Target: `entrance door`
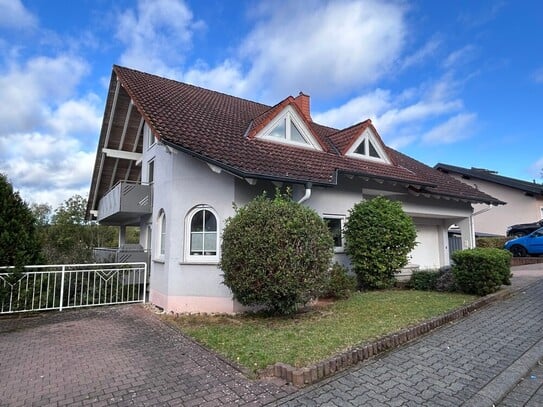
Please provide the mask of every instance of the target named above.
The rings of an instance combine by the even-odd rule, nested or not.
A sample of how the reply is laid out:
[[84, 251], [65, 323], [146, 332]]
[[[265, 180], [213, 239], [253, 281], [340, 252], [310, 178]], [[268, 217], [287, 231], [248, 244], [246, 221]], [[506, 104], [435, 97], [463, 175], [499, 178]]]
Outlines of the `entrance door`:
[[411, 256], [411, 263], [418, 265], [422, 269], [439, 268], [440, 264], [440, 259], [439, 254], [440, 254], [438, 226], [434, 225], [416, 225], [417, 232], [417, 236], [416, 240], [418, 244], [410, 254]]

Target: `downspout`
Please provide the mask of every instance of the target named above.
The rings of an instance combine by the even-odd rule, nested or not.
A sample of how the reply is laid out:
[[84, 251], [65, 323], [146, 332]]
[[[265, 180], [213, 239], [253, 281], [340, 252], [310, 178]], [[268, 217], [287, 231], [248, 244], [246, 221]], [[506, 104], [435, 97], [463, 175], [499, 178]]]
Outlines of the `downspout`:
[[300, 204], [306, 201], [311, 197], [312, 189], [312, 183], [307, 183], [305, 187], [305, 192], [304, 196], [297, 202]]

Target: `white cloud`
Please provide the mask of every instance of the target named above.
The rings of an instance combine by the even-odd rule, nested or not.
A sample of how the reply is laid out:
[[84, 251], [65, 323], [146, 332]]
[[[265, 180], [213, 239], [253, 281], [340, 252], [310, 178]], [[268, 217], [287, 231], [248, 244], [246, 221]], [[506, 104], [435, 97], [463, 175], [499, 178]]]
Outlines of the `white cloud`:
[[24, 7], [20, 0], [0, 0], [0, 27], [9, 28], [20, 30], [26, 30], [34, 28], [37, 26], [37, 18]]
[[[191, 12], [183, 2], [174, 0], [145, 1], [140, 0], [136, 10], [127, 10], [120, 15], [116, 36], [126, 47], [120, 59], [121, 64], [240, 96], [261, 100], [273, 104], [287, 95], [301, 91], [326, 97], [351, 93], [362, 86], [373, 83], [387, 73], [401, 56], [407, 31], [405, 20], [406, 7], [399, 2], [363, 1], [324, 2], [315, 0], [304, 3], [287, 1], [279, 6], [265, 2], [257, 3], [250, 17], [255, 26], [236, 49], [232, 56], [213, 66], [201, 61], [184, 68], [186, 53], [190, 51], [194, 32], [204, 24], [195, 20]], [[412, 63], [430, 53], [438, 44], [432, 41], [407, 63]]]
[[433, 128], [422, 136], [422, 141], [428, 144], [451, 144], [470, 137], [474, 130], [473, 126], [475, 125], [477, 116], [473, 113], [461, 113], [452, 117], [445, 122]]
[[[498, 1], [493, 1], [489, 7], [483, 3], [473, 3], [482, 6], [479, 10], [475, 9], [471, 9], [466, 8], [466, 10], [471, 10], [463, 12], [458, 18], [458, 24], [474, 27], [484, 25], [496, 19], [501, 12], [503, 8], [507, 6], [507, 2], [503, 0]], [[510, 6], [514, 6], [514, 3], [510, 5]]]
[[391, 140], [387, 143], [388, 146], [394, 149], [399, 150], [411, 144], [416, 141], [417, 137], [414, 135], [405, 135], [407, 136], [403, 136], [397, 137]]
[[454, 93], [447, 88], [443, 79], [432, 84], [431, 86], [424, 84], [418, 89], [409, 89], [399, 94], [394, 94], [389, 90], [378, 89], [372, 92], [352, 99], [339, 107], [314, 115], [315, 121], [332, 127], [343, 128], [366, 119], [370, 118], [383, 138], [395, 140], [396, 147], [403, 146], [417, 138], [412, 134], [403, 134], [404, 128], [408, 126], [410, 130], [415, 130], [426, 121], [461, 111], [463, 104], [461, 100], [454, 98]]
[[12, 63], [7, 72], [0, 74], [0, 107], [0, 136], [17, 132], [27, 132], [41, 128], [46, 124], [51, 110], [58, 104], [62, 102], [72, 94], [88, 68], [84, 61], [70, 56], [60, 56], [55, 58], [45, 57], [37, 57], [29, 60], [22, 66]]
[[[43, 134], [35, 133], [17, 133], [0, 138], [0, 172], [8, 174], [10, 179], [26, 201], [33, 202], [47, 202], [55, 206], [75, 193], [87, 192], [96, 153], [82, 151], [81, 143], [74, 138]], [[43, 196], [47, 196], [47, 200], [42, 199]]]
[[388, 72], [401, 53], [407, 28], [404, 19], [405, 9], [398, 3], [387, 3], [369, 0], [364, 2], [352, 1], [317, 3], [313, 2], [282, 3], [281, 7], [271, 4], [263, 8], [256, 26], [243, 43], [240, 50], [241, 57], [252, 61], [247, 77], [251, 87], [262, 87], [263, 80], [266, 85], [265, 99], [280, 97], [301, 90], [322, 95], [337, 95], [374, 82]]
[[392, 101], [392, 97], [390, 91], [381, 89], [377, 89], [374, 91], [354, 98], [339, 107], [331, 109], [325, 112], [314, 114], [313, 117], [315, 121], [332, 127], [343, 128], [353, 124], [370, 118], [374, 120], [385, 111], [390, 108]]
[[443, 67], [447, 69], [451, 69], [457, 67], [457, 66], [465, 63], [474, 57], [476, 51], [476, 47], [470, 44], [463, 47], [462, 48], [450, 53], [447, 57], [443, 62]]
[[458, 100], [446, 101], [427, 101], [423, 100], [413, 104], [399, 108], [393, 108], [388, 110], [376, 119], [376, 124], [382, 133], [390, 133], [399, 126], [408, 123], [419, 122], [448, 113], [458, 110], [463, 104]]
[[234, 95], [243, 95], [248, 93], [246, 78], [243, 78], [240, 66], [235, 61], [227, 60], [220, 65], [210, 69], [205, 63], [201, 62], [197, 64], [183, 75], [183, 81], [210, 89], [217, 90]]
[[536, 179], [540, 179], [539, 183], [541, 183], [541, 179], [543, 179], [543, 157], [542, 157], [533, 164], [532, 165], [529, 170], [530, 174]]
[[432, 38], [421, 48], [414, 53], [404, 58], [402, 64], [402, 68], [405, 69], [417, 65], [421, 63], [434, 54], [441, 44], [441, 40], [437, 38]]
[[193, 14], [182, 1], [172, 0], [139, 0], [136, 11], [129, 9], [120, 15], [116, 35], [118, 39], [126, 45], [126, 49], [120, 58], [120, 63], [127, 66], [153, 73], [171, 77], [179, 77], [181, 72], [178, 67], [184, 62], [184, 52], [190, 49], [193, 30], [201, 27], [203, 23], [193, 21]]
[[534, 81], [539, 84], [543, 84], [543, 68], [540, 68], [535, 71], [532, 76]]
[[69, 135], [93, 133], [98, 135], [102, 120], [101, 108], [102, 110], [102, 102], [98, 96], [93, 94], [89, 94], [84, 98], [76, 100], [71, 99], [63, 103], [53, 112], [48, 120], [48, 124], [50, 128], [55, 134], [63, 136]]
[[[26, 201], [35, 202], [47, 202], [55, 206], [75, 193], [80, 193], [87, 190], [93, 166], [97, 134], [100, 128], [103, 104], [99, 97], [93, 94], [76, 96], [81, 81], [88, 70], [87, 62], [72, 56], [63, 55], [56, 57], [35, 57], [21, 64], [13, 60], [0, 74], [0, 103], [3, 107], [0, 111], [0, 172], [5, 172]], [[92, 135], [93, 142], [85, 142], [85, 138]]]

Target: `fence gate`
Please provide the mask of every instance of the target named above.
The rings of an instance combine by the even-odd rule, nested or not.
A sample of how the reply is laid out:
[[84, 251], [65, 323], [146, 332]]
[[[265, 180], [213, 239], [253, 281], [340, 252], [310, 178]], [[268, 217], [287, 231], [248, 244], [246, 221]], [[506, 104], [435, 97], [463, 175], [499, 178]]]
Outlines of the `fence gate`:
[[453, 234], [449, 234], [449, 239], [448, 237], [449, 245], [449, 253], [451, 257], [454, 252], [455, 252], [459, 250], [462, 250], [462, 240], [461, 236]]
[[147, 263], [107, 263], [105, 264], [80, 264], [27, 266], [22, 270], [17, 270], [12, 267], [0, 267], [0, 314], [35, 311], [95, 306], [141, 302], [145, 303], [145, 297], [147, 281]]

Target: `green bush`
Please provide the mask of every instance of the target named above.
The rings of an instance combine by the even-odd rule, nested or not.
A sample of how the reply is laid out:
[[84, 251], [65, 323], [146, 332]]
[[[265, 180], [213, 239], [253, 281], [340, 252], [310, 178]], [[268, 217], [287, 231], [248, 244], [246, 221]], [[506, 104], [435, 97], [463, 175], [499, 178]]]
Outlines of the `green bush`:
[[441, 270], [423, 270], [414, 272], [409, 281], [408, 286], [410, 288], [418, 290], [429, 291], [452, 292], [457, 290], [456, 284], [453, 273], [449, 267]]
[[417, 290], [428, 291], [432, 291], [436, 290], [436, 285], [437, 281], [440, 276], [440, 272], [435, 270], [423, 270], [421, 271], [414, 271], [408, 283], [408, 287]]
[[357, 203], [350, 211], [344, 232], [347, 252], [361, 288], [370, 289], [390, 288], [395, 283], [394, 274], [408, 263], [407, 256], [415, 247], [416, 231], [414, 224], [411, 218], [403, 212], [401, 204], [382, 197], [377, 197], [370, 200]]
[[322, 295], [324, 297], [342, 299], [348, 299], [352, 292], [356, 291], [357, 285], [356, 277], [348, 274], [348, 270], [343, 266], [336, 262], [330, 270], [328, 282]]
[[493, 248], [502, 249], [504, 245], [507, 241], [511, 239], [510, 237], [481, 237], [476, 239], [476, 247], [481, 248]]
[[493, 248], [478, 248], [465, 250], [455, 252], [452, 256], [454, 264], [452, 269], [457, 285], [462, 292], [483, 296], [494, 292], [498, 290], [502, 284], [510, 284], [510, 266], [511, 254], [505, 250]]
[[445, 292], [452, 292], [458, 290], [454, 276], [451, 269], [450, 268], [440, 271], [440, 272], [436, 282], [435, 287], [436, 291]]
[[241, 304], [249, 306], [263, 306], [266, 310], [279, 314], [288, 314], [296, 311], [298, 306], [306, 303], [324, 291], [333, 252], [333, 241], [330, 233], [324, 222], [315, 211], [292, 201], [288, 197], [277, 194], [273, 201], [263, 195], [256, 198], [244, 207], [235, 208], [236, 214], [227, 220], [223, 233], [221, 267], [224, 273], [224, 282], [232, 291], [235, 297]]

